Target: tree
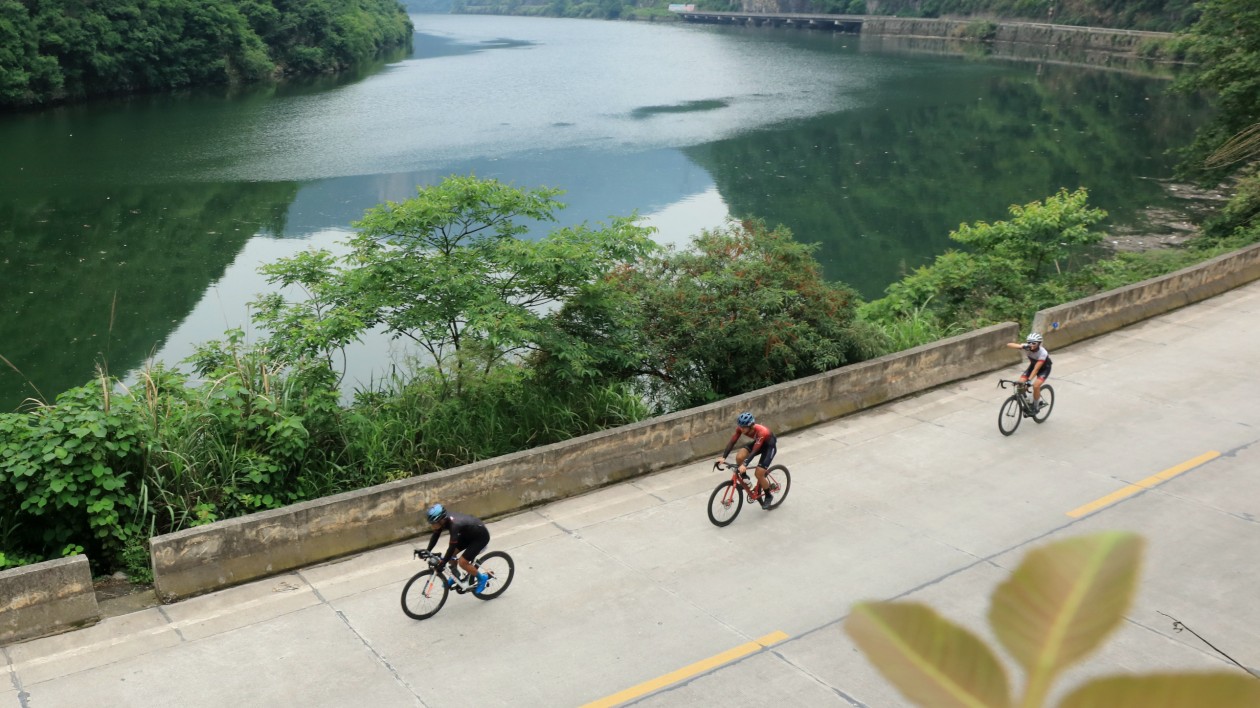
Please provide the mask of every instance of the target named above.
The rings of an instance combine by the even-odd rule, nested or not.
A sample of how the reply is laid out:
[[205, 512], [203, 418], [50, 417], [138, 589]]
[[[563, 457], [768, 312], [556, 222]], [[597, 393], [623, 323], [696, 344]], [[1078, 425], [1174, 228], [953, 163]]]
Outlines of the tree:
[[1092, 231], [1091, 227], [1105, 219], [1106, 211], [1087, 207], [1088, 193], [1084, 187], [1069, 194], [1065, 188], [1043, 201], [1008, 207], [1012, 220], [992, 223], [978, 222], [970, 226], [964, 224], [949, 235], [951, 239], [973, 247], [978, 253], [1002, 258], [1019, 265], [1023, 275], [1035, 282], [1041, 279], [1043, 270], [1050, 263], [1054, 264], [1056, 273], [1062, 270], [1060, 263], [1086, 246], [1100, 242], [1104, 235], [1100, 232]]
[[535, 241], [526, 240], [527, 223], [551, 222], [560, 205], [555, 189], [528, 190], [470, 176], [448, 178], [435, 186], [418, 188], [416, 198], [374, 206], [355, 226], [360, 231], [349, 241], [350, 252], [339, 259], [321, 251], [279, 261], [262, 269], [273, 284], [303, 287], [310, 296], [292, 302], [277, 294], [259, 300], [259, 322], [273, 331], [273, 346], [292, 355], [329, 357], [332, 352], [378, 326], [393, 338], [405, 338], [419, 347], [441, 380], [458, 392], [461, 378], [533, 356], [547, 358], [556, 376], [578, 381], [595, 372], [586, 346], [558, 323], [557, 312], [565, 302], [582, 302], [590, 309], [602, 300], [600, 278], [619, 265], [645, 256], [653, 247], [649, 229], [638, 225], [635, 218], [617, 218], [604, 228], [581, 226], [561, 228]]
[[651, 400], [660, 409], [672, 410], [697, 405], [835, 368], [864, 358], [872, 353], [871, 336], [855, 319], [856, 293], [845, 285], [826, 282], [812, 253], [815, 247], [796, 242], [786, 227], [769, 229], [759, 220], [746, 220], [697, 235], [689, 250], [674, 250], [612, 274], [612, 283], [633, 303], [622, 311], [622, 326], [635, 334], [638, 363]]
[[944, 324], [965, 323], [978, 326], [1006, 319], [1022, 319], [1040, 304], [1031, 286], [1044, 283], [1054, 263], [1053, 274], [1061, 273], [1064, 262], [1085, 248], [1102, 240], [1102, 234], [1091, 229], [1107, 216], [1104, 210], [1088, 207], [1088, 191], [1082, 188], [1070, 193], [1063, 189], [1043, 201], [1008, 207], [1012, 220], [961, 225], [949, 238], [972, 247], [970, 252], [951, 251], [937, 257], [932, 265], [919, 268], [887, 289], [886, 297], [868, 304], [863, 310], [864, 318], [886, 322], [915, 313], [928, 313]]
[[1244, 141], [1242, 151], [1236, 145], [1227, 149], [1229, 159], [1216, 161], [1205, 171], [1202, 161], [1222, 148], [1234, 137], [1260, 123], [1260, 4], [1250, 0], [1206, 0], [1200, 4], [1201, 16], [1185, 35], [1190, 57], [1194, 62], [1176, 84], [1181, 90], [1196, 92], [1205, 89], [1213, 93], [1218, 112], [1214, 121], [1200, 130], [1188, 152], [1183, 168], [1213, 181], [1256, 155], [1256, 136], [1249, 142]]

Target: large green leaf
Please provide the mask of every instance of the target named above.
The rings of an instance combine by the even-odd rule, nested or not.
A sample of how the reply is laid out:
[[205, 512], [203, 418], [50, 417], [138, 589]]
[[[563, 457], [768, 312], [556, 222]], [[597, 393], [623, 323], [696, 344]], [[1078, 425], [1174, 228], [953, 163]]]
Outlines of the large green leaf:
[[1031, 552], [1007, 581], [994, 592], [989, 614], [990, 625], [1002, 643], [1028, 673], [1027, 702], [1036, 705], [1044, 698], [1050, 683], [1059, 672], [1091, 651], [1118, 625], [1129, 605], [1138, 578], [1142, 540], [1132, 533], [1107, 532], [1058, 542]]
[[1059, 704], [1061, 708], [1253, 708], [1260, 705], [1260, 682], [1257, 678], [1239, 673], [1218, 672], [1202, 674], [1156, 674], [1144, 676], [1122, 676], [1099, 679], [1088, 683], [1072, 692]]
[[1001, 708], [1010, 705], [1010, 693], [1004, 669], [988, 647], [970, 632], [940, 617], [930, 608], [920, 603], [858, 603], [845, 623], [845, 628], [880, 672], [908, 698], [919, 705], [937, 707]]

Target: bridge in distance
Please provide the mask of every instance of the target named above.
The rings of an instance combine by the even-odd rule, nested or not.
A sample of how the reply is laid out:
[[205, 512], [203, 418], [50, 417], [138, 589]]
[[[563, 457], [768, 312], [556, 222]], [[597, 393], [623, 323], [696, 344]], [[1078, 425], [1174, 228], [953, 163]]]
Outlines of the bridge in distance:
[[849, 33], [860, 33], [865, 17], [860, 15], [844, 15], [780, 13], [713, 12], [707, 11], [680, 11], [675, 13], [684, 21], [696, 23], [725, 24], [816, 29], [824, 29]]
[[1260, 667], [1260, 475], [1260, 378], [1254, 375], [1255, 352], [1260, 351], [1260, 282], [1131, 327], [1051, 353], [1058, 399], [1050, 420], [1003, 438], [995, 425], [1003, 392], [994, 385], [1022, 367], [1013, 350], [1010, 367], [783, 436], [778, 459], [792, 469], [794, 487], [781, 508], [770, 513], [747, 507], [731, 526], [717, 529], [706, 519], [707, 496], [722, 477], [702, 461], [493, 521], [491, 546], [511, 552], [518, 566], [513, 587], [491, 603], [456, 595], [434, 618], [418, 623], [401, 614], [398, 593], [420, 564], [410, 558], [412, 543], [389, 547], [186, 601], [110, 617], [97, 626], [4, 648], [0, 706], [26, 708], [73, 706], [568, 706], [630, 704], [658, 707], [709, 705], [906, 706], [841, 629], [855, 601], [894, 598], [920, 601], [993, 642], [985, 620], [989, 595], [1030, 550], [1047, 542], [1105, 529], [1135, 530], [1148, 541], [1137, 599], [1113, 639], [1060, 682], [1062, 688], [1100, 674], [1173, 670], [1238, 670], [1189, 633], [1173, 631], [1170, 614], [1248, 667]]

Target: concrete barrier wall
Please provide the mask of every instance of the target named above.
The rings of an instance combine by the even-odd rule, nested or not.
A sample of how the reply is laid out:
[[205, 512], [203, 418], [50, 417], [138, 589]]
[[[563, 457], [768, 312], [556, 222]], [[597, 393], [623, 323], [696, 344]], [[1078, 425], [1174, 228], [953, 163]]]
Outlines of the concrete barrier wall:
[[87, 557], [80, 555], [25, 566], [0, 572], [0, 645], [58, 633], [99, 621], [100, 617]]
[[[395, 542], [427, 532], [420, 522], [420, 511], [437, 499], [479, 516], [493, 516], [580, 493], [646, 473], [708, 457], [725, 446], [737, 411], [750, 408], [784, 434], [923, 390], [1011, 364], [1004, 344], [1019, 337], [1016, 324], [1007, 323], [867, 362], [771, 387], [706, 406], [459, 468], [198, 527], [154, 538], [151, 545], [156, 588], [163, 601], [171, 601]], [[1174, 273], [1038, 313], [1032, 327], [1047, 334], [1047, 345], [1055, 348], [1101, 334], [1226, 291], [1260, 277], [1259, 244]]]
[[1222, 293], [1260, 278], [1260, 243], [1169, 274], [1080, 300], [1042, 310], [1034, 318], [1032, 329], [1045, 334], [1047, 346], [1053, 349], [1096, 336]]
[[[733, 430], [733, 418], [743, 409], [753, 410], [779, 433], [789, 432], [910, 394], [1011, 364], [1010, 353], [1002, 345], [1018, 337], [1017, 325], [1006, 323], [896, 354], [768, 388], [705, 406], [586, 436], [441, 472], [180, 531], [152, 539], [151, 548], [156, 590], [163, 601], [169, 602], [428, 533], [420, 514], [430, 501], [440, 500], [460, 510], [487, 518], [551, 500], [570, 496], [639, 475], [715, 455], [722, 450]], [[783, 459], [790, 464], [790, 448]]]

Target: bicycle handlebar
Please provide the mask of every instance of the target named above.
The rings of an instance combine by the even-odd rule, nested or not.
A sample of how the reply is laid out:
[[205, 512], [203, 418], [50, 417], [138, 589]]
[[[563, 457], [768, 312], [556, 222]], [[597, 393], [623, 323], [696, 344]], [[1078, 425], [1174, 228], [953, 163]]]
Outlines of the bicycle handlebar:
[[425, 560], [430, 566], [435, 568], [441, 566], [443, 563], [441, 555], [435, 554], [427, 550], [415, 549], [413, 555], [415, 557]]

